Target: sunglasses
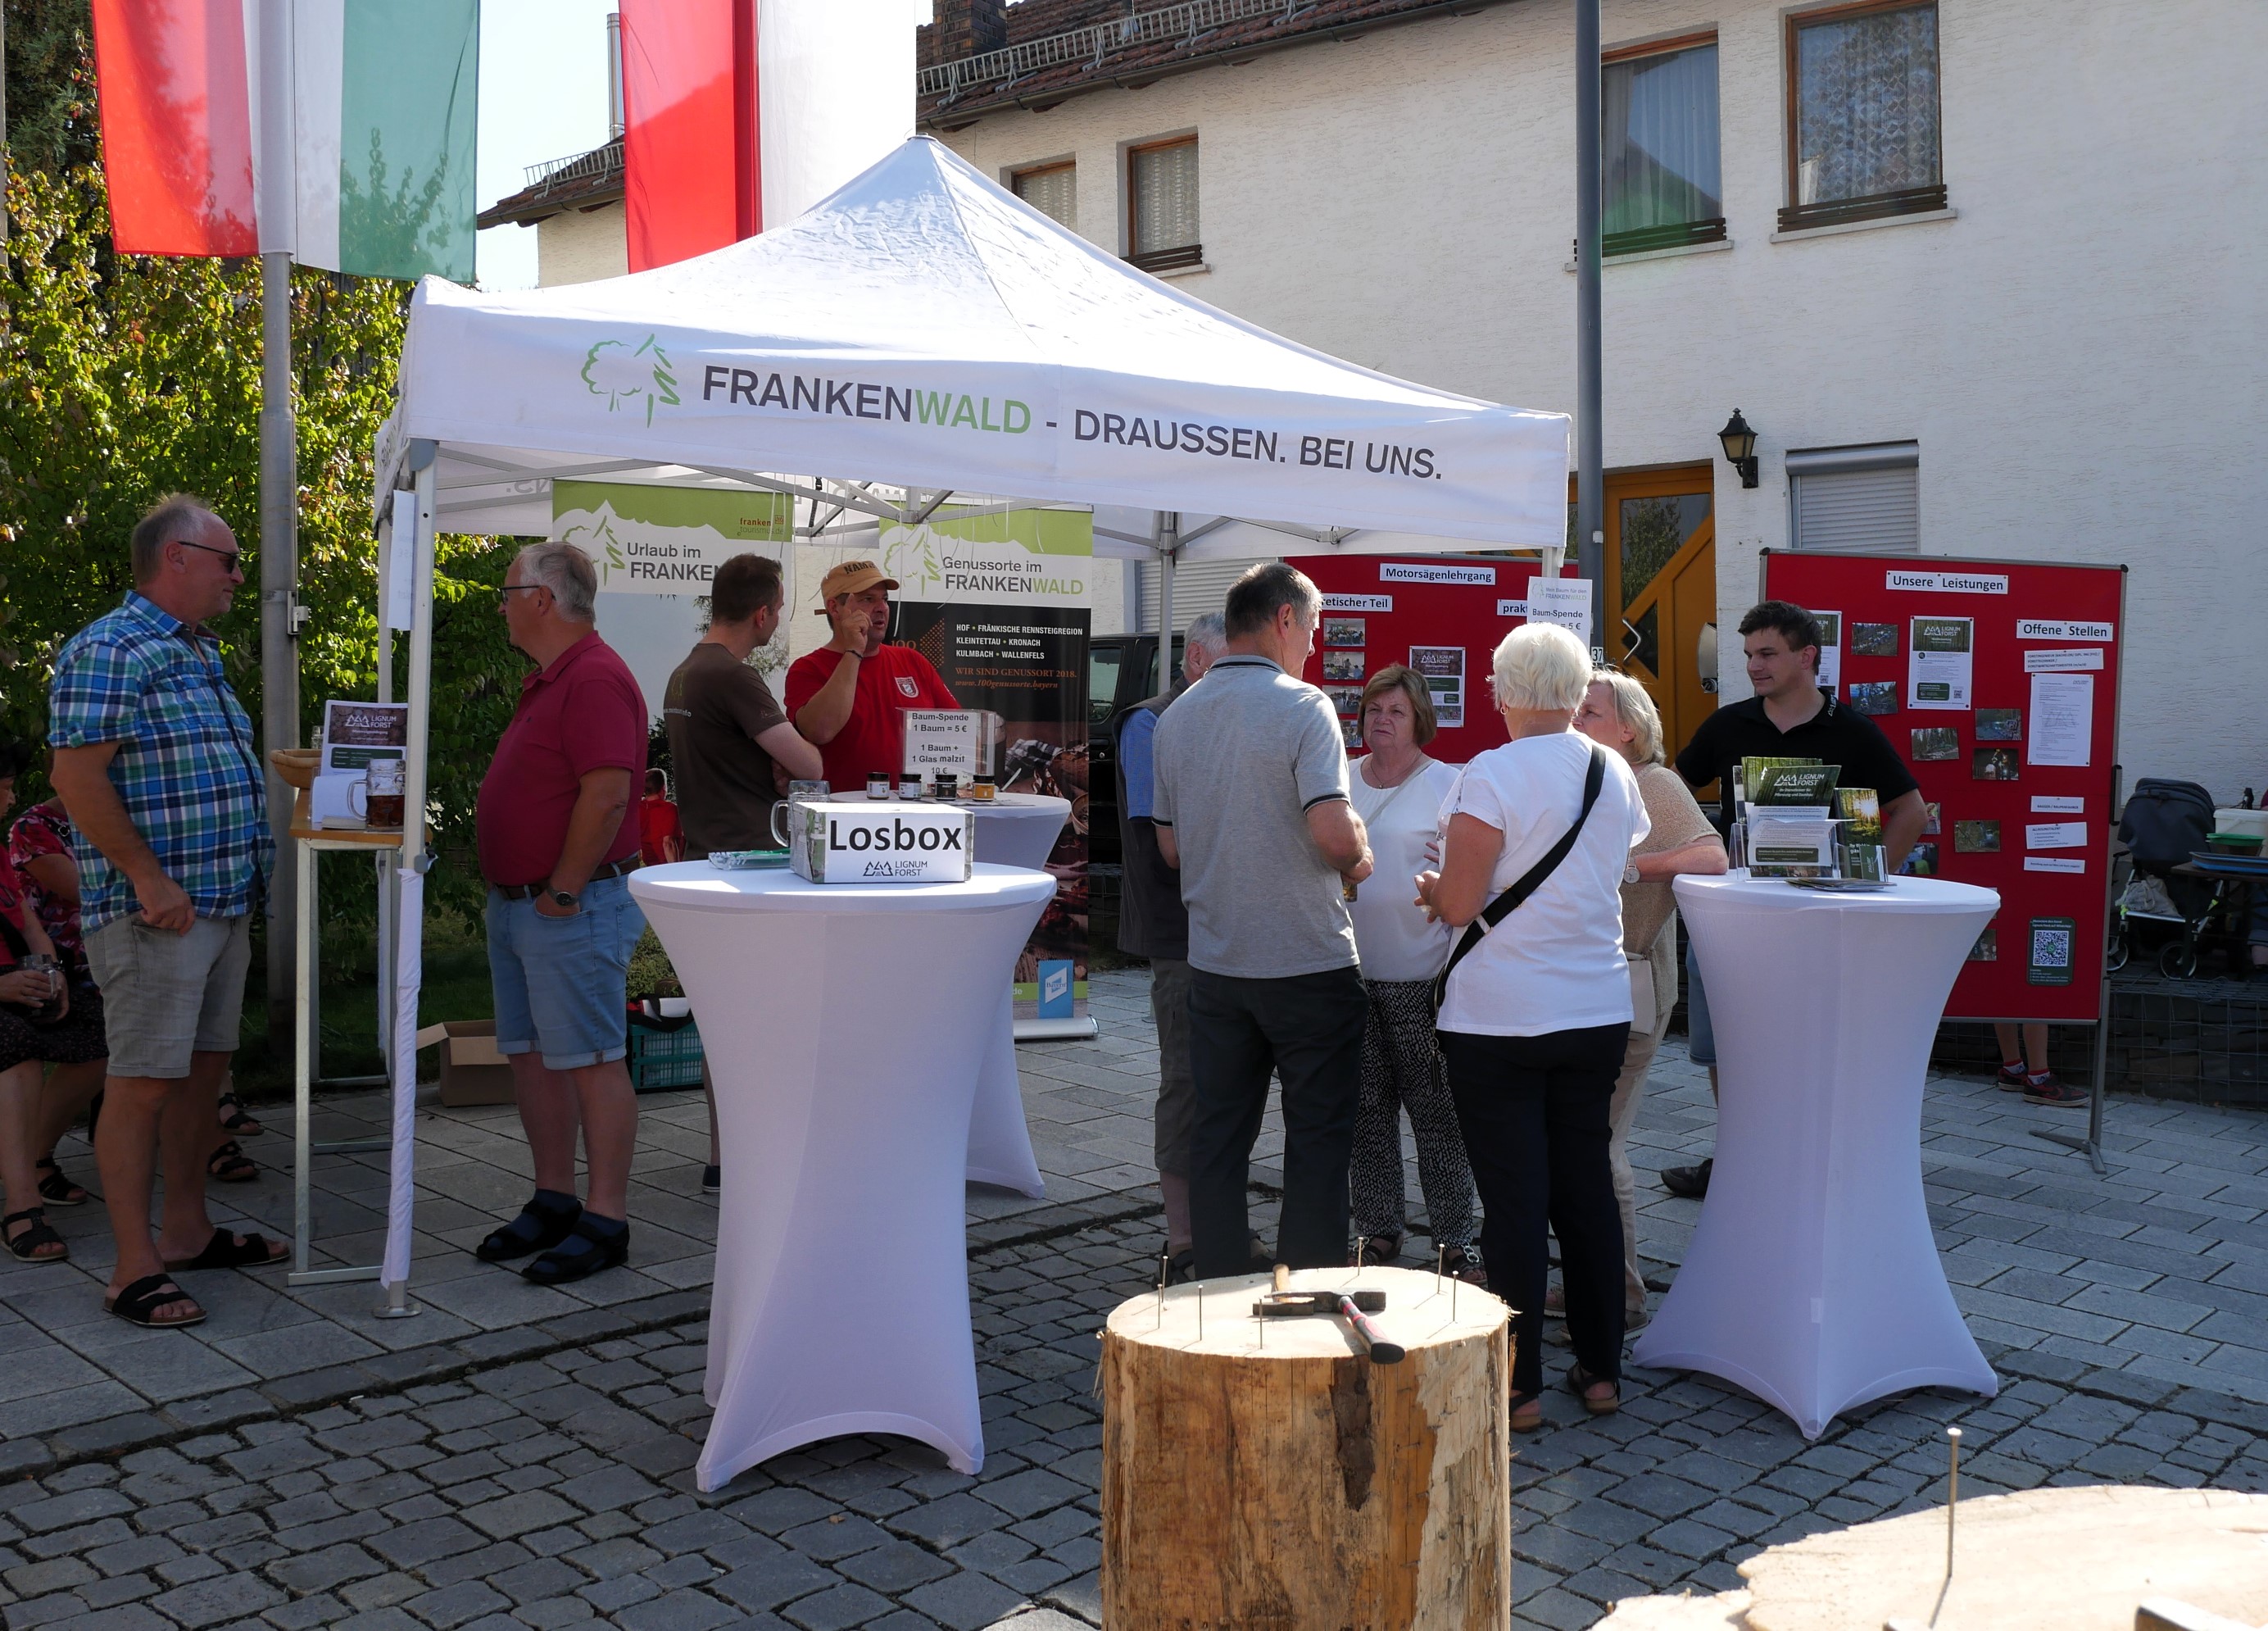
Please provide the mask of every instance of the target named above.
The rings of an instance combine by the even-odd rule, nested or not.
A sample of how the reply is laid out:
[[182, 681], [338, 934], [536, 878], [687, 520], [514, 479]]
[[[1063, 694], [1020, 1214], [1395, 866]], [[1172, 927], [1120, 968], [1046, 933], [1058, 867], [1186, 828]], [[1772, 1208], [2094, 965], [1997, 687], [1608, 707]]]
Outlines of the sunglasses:
[[228, 570], [240, 570], [241, 550], [225, 550], [186, 540], [173, 540], [180, 546], [211, 553], [223, 558]]

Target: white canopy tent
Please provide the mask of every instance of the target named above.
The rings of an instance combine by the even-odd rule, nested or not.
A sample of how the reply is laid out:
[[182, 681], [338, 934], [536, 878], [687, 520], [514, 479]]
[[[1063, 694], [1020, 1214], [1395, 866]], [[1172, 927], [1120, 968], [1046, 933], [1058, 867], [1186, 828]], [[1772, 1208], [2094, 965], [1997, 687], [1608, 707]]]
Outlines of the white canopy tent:
[[[438, 531], [545, 535], [555, 478], [598, 479], [794, 494], [799, 539], [857, 545], [885, 522], [920, 521], [954, 494], [1094, 506], [1098, 554], [1151, 560], [1251, 558], [1332, 550], [1367, 554], [1561, 548], [1565, 537], [1569, 419], [1449, 394], [1356, 366], [1264, 331], [1138, 270], [1027, 205], [932, 140], [917, 137], [790, 224], [693, 261], [602, 282], [489, 295], [429, 278], [416, 291], [400, 373], [400, 402], [377, 450], [379, 520], [416, 519], [388, 557], [386, 624], [410, 631], [409, 808], [425, 808], [433, 535]], [[396, 1147], [396, 1212], [384, 1276], [398, 1300], [408, 1259], [409, 1150]], [[415, 1015], [416, 908], [404, 895], [393, 1012]], [[392, 1043], [398, 1108], [415, 1090], [414, 1019], [397, 1023]]]

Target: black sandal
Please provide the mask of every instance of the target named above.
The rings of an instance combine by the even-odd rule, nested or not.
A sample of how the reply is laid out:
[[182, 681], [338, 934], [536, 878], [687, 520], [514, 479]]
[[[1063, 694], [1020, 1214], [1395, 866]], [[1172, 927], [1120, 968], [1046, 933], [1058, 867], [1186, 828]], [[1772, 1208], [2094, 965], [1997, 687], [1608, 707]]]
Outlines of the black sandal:
[[1591, 1398], [1587, 1390], [1609, 1380], [1588, 1372], [1580, 1363], [1572, 1364], [1566, 1374], [1566, 1384], [1580, 1400], [1587, 1412], [1596, 1417], [1618, 1412], [1620, 1403], [1618, 1388], [1604, 1399]]
[[226, 1131], [239, 1137], [256, 1135], [264, 1130], [262, 1125], [244, 1111], [236, 1093], [232, 1090], [218, 1096], [217, 1105], [220, 1111], [220, 1125]]
[[171, 1303], [194, 1302], [167, 1274], [158, 1273], [138, 1279], [103, 1302], [107, 1312], [144, 1329], [164, 1329], [202, 1324], [209, 1316], [200, 1304], [193, 1316], [162, 1319], [153, 1317], [153, 1310]]
[[232, 1140], [218, 1146], [208, 1159], [207, 1169], [209, 1177], [220, 1182], [232, 1183], [246, 1183], [254, 1181], [259, 1176], [259, 1168], [242, 1150], [238, 1143]]
[[164, 1260], [167, 1271], [179, 1271], [269, 1266], [282, 1264], [291, 1255], [282, 1242], [270, 1243], [256, 1232], [239, 1238], [232, 1230], [217, 1227], [204, 1248], [192, 1258]]
[[54, 1157], [50, 1155], [34, 1162], [35, 1170], [44, 1174], [38, 1181], [38, 1192], [48, 1204], [63, 1207], [75, 1207], [85, 1204], [90, 1199], [90, 1192], [62, 1174]]
[[534, 1284], [556, 1286], [577, 1281], [605, 1269], [626, 1263], [630, 1234], [625, 1222], [602, 1233], [600, 1221], [587, 1213], [578, 1217], [566, 1240], [540, 1256], [522, 1271], [523, 1277]]
[[[35, 1263], [60, 1263], [69, 1260], [68, 1244], [46, 1220], [44, 1207], [36, 1207], [0, 1216], [0, 1236], [11, 1254], [21, 1261]], [[15, 1223], [31, 1221], [20, 1234], [10, 1235], [5, 1231]], [[37, 1248], [50, 1244], [63, 1246], [63, 1251], [45, 1254], [38, 1252]]]
[[1395, 1234], [1366, 1236], [1360, 1242], [1360, 1260], [1357, 1266], [1391, 1266], [1399, 1260], [1404, 1239], [1403, 1234]]
[[559, 1207], [532, 1199], [510, 1223], [490, 1233], [475, 1250], [475, 1255], [482, 1261], [499, 1262], [553, 1248], [568, 1238], [583, 1214], [579, 1201]]

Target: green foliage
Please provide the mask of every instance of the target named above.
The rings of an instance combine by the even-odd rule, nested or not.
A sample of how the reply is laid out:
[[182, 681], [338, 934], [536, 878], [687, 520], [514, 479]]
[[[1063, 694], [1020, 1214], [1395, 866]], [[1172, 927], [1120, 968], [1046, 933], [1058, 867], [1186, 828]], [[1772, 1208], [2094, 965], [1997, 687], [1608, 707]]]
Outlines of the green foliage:
[[682, 996], [682, 990], [673, 965], [654, 931], [649, 926], [644, 931], [631, 955], [627, 970], [626, 994], [630, 1000]]
[[6, 141], [19, 169], [59, 173], [98, 159], [94, 109], [96, 96], [90, 42], [92, 31], [88, 0], [0, 0], [0, 27], [4, 27], [6, 60], [5, 86]]
[[[0, 731], [33, 741], [43, 737], [52, 658], [69, 635], [113, 605], [130, 583], [126, 541], [133, 523], [161, 495], [188, 491], [209, 501], [238, 534], [249, 586], [259, 579], [258, 418], [261, 352], [259, 267], [253, 262], [117, 255], [111, 247], [102, 171], [82, 154], [92, 109], [73, 100], [55, 120], [27, 107], [21, 119], [55, 130], [59, 166], [11, 169], [6, 196], [11, 227], [0, 296]], [[374, 697], [376, 633], [372, 449], [392, 401], [408, 306], [408, 285], [299, 269], [292, 274], [293, 351], [298, 431], [300, 600], [312, 614], [298, 641], [304, 741], [312, 738], [325, 698]], [[490, 538], [444, 537], [438, 549], [431, 759], [442, 862], [429, 882], [438, 904], [474, 910], [482, 892], [472, 851], [475, 794], [527, 665], [508, 645], [495, 600], [512, 552]], [[229, 678], [255, 720], [261, 718], [258, 593], [248, 586], [218, 625]], [[71, 87], [86, 77], [84, 0], [7, 0], [12, 133], [26, 129], [15, 110], [19, 17], [79, 17], [72, 69], [40, 82]], [[350, 914], [371, 910], [364, 891], [335, 890], [325, 898]], [[406, 651], [396, 651], [396, 697], [407, 696]]]

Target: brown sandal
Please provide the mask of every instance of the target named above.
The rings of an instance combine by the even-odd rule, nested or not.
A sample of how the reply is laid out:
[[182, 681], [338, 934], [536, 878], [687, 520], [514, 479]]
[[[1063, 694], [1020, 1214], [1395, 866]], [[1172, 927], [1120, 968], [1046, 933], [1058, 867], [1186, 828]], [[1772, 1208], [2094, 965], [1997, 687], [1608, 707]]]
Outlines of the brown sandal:
[[[1619, 1410], [1619, 1390], [1607, 1379], [1589, 1374], [1579, 1362], [1571, 1366], [1566, 1374], [1567, 1385], [1581, 1401], [1586, 1410], [1594, 1416], [1610, 1414]], [[1593, 1398], [1587, 1390], [1602, 1383], [1616, 1389], [1603, 1399]]]
[[1543, 1413], [1540, 1396], [1533, 1394], [1513, 1396], [1510, 1405], [1509, 1425], [1513, 1432], [1525, 1434], [1538, 1431], [1543, 1424]]

